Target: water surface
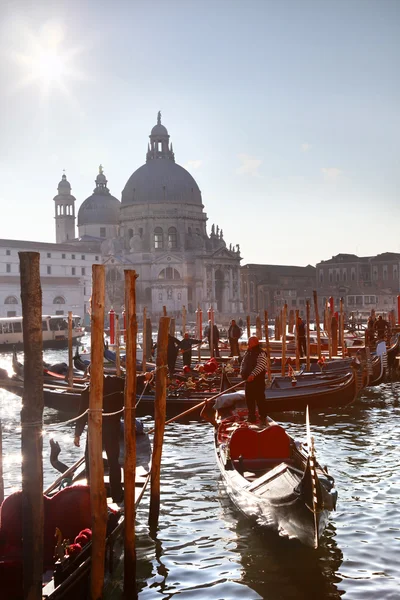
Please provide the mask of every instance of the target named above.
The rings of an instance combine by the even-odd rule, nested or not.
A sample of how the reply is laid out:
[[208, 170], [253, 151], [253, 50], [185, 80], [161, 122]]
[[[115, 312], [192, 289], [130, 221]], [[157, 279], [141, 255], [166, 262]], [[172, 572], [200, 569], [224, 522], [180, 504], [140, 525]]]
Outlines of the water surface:
[[[264, 598], [270, 600], [336, 599], [344, 596], [350, 600], [400, 599], [400, 477], [399, 454], [400, 422], [400, 383], [389, 383], [365, 392], [358, 403], [338, 413], [311, 413], [311, 422], [318, 458], [334, 476], [339, 496], [337, 510], [332, 516], [320, 549], [314, 551], [256, 527], [234, 508], [224, 491], [214, 457], [212, 429], [209, 424], [196, 422], [167, 425], [162, 467], [161, 512], [158, 532], [151, 536], [147, 525], [148, 497], [139, 509], [137, 524], [137, 546], [139, 598], [145, 600], [177, 596], [181, 599], [246, 599]], [[0, 415], [3, 426], [4, 473], [6, 494], [20, 488], [20, 420], [21, 399], [0, 389]], [[80, 450], [73, 446], [73, 425], [54, 425], [64, 418], [45, 408], [44, 461], [44, 485], [49, 485], [56, 475], [49, 463], [49, 435], [56, 437], [63, 448], [62, 459], [70, 465], [80, 456]], [[287, 425], [290, 434], [305, 441], [304, 415], [275, 415], [275, 419]], [[66, 353], [46, 351], [46, 361], [66, 360]], [[1, 354], [0, 367], [10, 368], [11, 355]], [[116, 580], [112, 597], [120, 598], [121, 581]]]

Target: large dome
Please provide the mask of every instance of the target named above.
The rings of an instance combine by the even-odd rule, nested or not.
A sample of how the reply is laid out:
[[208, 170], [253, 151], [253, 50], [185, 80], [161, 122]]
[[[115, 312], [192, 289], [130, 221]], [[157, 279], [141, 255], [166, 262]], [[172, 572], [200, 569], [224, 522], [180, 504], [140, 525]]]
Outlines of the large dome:
[[122, 205], [141, 204], [170, 203], [174, 203], [202, 205], [201, 192], [196, 182], [189, 172], [168, 158], [159, 158], [150, 160], [134, 172], [126, 184], [122, 194]]
[[118, 199], [111, 195], [107, 185], [107, 180], [100, 165], [99, 173], [96, 178], [96, 187], [92, 195], [85, 200], [81, 205], [78, 212], [78, 227], [92, 224], [111, 225], [118, 224], [120, 208], [120, 203]]

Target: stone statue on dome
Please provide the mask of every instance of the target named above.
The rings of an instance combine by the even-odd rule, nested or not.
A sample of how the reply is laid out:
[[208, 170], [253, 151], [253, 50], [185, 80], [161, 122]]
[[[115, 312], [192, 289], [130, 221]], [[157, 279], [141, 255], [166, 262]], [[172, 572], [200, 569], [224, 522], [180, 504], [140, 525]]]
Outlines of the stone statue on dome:
[[101, 163], [99, 166], [99, 174], [103, 174], [103, 167]]
[[160, 125], [161, 123], [161, 111], [158, 111], [157, 118], [157, 124]]

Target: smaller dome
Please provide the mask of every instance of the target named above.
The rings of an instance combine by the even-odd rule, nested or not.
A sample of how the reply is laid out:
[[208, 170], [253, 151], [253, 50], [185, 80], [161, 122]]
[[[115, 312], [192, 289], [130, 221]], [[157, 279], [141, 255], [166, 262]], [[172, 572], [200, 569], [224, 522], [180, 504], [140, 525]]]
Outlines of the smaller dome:
[[69, 193], [71, 190], [71, 186], [66, 177], [65, 172], [62, 176], [62, 178], [58, 185], [58, 192], [61, 193]]
[[158, 123], [152, 128], [151, 132], [151, 136], [167, 136], [169, 135], [167, 130], [165, 126], [160, 123]]
[[95, 189], [95, 192], [83, 202], [78, 211], [78, 226], [94, 224], [106, 224], [111, 225], [118, 224], [120, 208], [120, 201], [109, 193], [98, 193]]
[[81, 205], [78, 212], [78, 227], [83, 225], [98, 224], [117, 225], [119, 220], [120, 206], [120, 201], [110, 194], [107, 184], [107, 180], [103, 172], [102, 166], [100, 165], [98, 174], [95, 181], [96, 185], [93, 194], [84, 201]]

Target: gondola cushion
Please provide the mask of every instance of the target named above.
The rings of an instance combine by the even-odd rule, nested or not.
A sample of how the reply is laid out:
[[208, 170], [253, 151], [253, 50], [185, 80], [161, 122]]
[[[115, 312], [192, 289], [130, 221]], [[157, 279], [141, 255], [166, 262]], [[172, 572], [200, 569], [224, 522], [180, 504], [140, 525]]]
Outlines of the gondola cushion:
[[265, 459], [284, 459], [290, 457], [290, 439], [284, 429], [278, 425], [271, 425], [264, 429], [259, 431], [245, 427], [241, 427], [235, 430], [232, 434], [229, 445], [231, 459], [235, 460], [241, 457], [244, 459], [256, 459], [260, 458]]

